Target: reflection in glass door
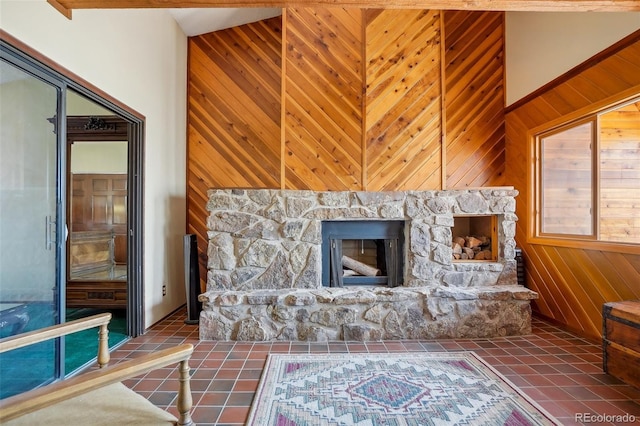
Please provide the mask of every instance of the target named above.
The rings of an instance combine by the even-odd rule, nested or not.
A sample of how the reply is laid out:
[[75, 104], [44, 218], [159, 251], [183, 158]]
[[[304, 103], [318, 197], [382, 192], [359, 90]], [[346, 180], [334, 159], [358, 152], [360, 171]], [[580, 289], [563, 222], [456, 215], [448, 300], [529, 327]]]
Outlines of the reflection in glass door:
[[[61, 89], [18, 67], [19, 60], [3, 53], [0, 67], [0, 338], [60, 323], [60, 292], [61, 260], [64, 236], [58, 217], [62, 214], [58, 179], [59, 161], [56, 123], [61, 97]], [[0, 354], [0, 397], [3, 398], [33, 388], [61, 376], [60, 353], [62, 349], [56, 340]]]

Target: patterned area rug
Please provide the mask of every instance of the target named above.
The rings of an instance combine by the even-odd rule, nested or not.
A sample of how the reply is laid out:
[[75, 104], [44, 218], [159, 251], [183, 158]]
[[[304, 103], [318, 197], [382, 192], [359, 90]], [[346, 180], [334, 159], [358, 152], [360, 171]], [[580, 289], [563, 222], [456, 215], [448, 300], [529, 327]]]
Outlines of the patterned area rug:
[[248, 425], [300, 426], [305, 425], [417, 425], [560, 425], [555, 419], [522, 394], [502, 376], [472, 352], [436, 353], [415, 352], [398, 354], [344, 354], [300, 355], [274, 354], [269, 356], [249, 416]]

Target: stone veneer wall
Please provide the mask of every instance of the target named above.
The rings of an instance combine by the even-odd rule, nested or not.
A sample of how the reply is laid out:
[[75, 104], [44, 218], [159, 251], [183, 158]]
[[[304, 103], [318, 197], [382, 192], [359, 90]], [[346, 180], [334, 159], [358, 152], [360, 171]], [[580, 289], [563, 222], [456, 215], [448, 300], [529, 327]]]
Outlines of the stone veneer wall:
[[[530, 333], [531, 321], [530, 300], [536, 298], [537, 294], [517, 284], [515, 253], [515, 190], [506, 187], [475, 190], [384, 192], [325, 192], [278, 190], [210, 190], [207, 207], [209, 236], [207, 291], [198, 298], [204, 303], [200, 319], [200, 339], [231, 340], [342, 340], [421, 339], [452, 337], [488, 337]], [[323, 220], [406, 220], [404, 286], [394, 288], [367, 286], [332, 288], [322, 287], [321, 254], [321, 225]], [[495, 262], [452, 262], [451, 231], [455, 215], [498, 215], [499, 260]]]

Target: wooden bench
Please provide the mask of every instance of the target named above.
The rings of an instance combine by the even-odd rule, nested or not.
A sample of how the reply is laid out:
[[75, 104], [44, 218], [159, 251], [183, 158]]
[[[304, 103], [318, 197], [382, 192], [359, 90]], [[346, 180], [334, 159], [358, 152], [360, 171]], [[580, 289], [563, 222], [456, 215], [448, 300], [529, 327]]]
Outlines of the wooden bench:
[[640, 388], [640, 300], [605, 303], [603, 307], [603, 371], [635, 387]]

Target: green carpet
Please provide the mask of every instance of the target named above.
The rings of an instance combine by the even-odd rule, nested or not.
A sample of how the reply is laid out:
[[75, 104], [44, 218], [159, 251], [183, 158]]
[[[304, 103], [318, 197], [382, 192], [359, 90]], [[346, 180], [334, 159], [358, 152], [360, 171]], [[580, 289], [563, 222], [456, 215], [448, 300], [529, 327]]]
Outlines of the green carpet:
[[[0, 355], [0, 399], [34, 388], [48, 381], [54, 376], [55, 368], [53, 356], [55, 351], [54, 340], [10, 351]], [[93, 361], [97, 357], [98, 334], [98, 327], [76, 333], [65, 337], [65, 374], [69, 374]], [[23, 333], [53, 325], [52, 320], [52, 305], [44, 303], [34, 303], [26, 305], [30, 319]], [[109, 347], [112, 348], [127, 339], [125, 311], [112, 311], [113, 317], [109, 324]], [[67, 321], [69, 321], [103, 312], [104, 310], [82, 308], [67, 310]]]

